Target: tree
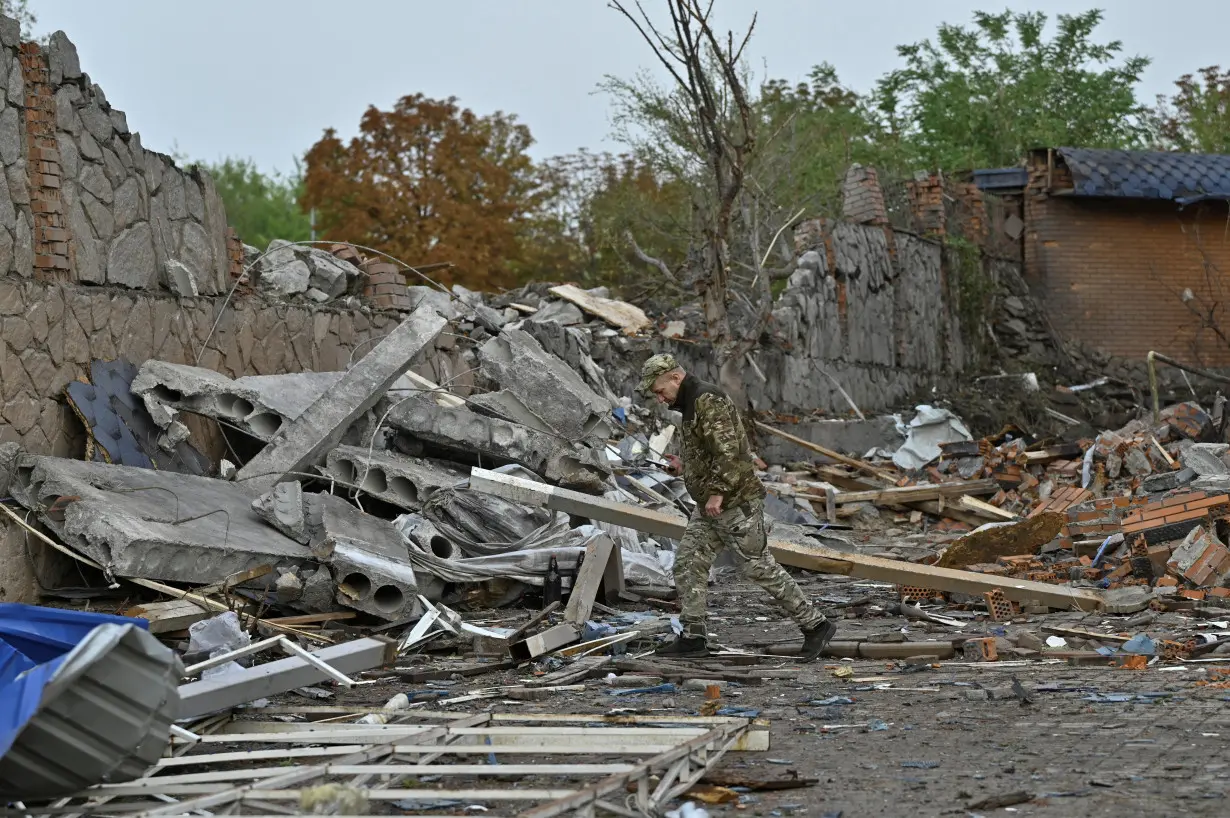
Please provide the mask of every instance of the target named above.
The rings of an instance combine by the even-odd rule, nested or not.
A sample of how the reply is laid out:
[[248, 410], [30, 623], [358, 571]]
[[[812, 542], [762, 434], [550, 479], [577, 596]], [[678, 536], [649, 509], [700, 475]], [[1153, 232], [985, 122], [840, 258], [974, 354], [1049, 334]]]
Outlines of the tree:
[[[732, 31], [719, 38], [710, 23], [713, 0], [669, 0], [670, 28], [657, 26], [638, 1], [634, 15], [624, 3], [614, 0], [609, 5], [632, 23], [674, 81], [664, 89], [645, 72], [630, 80], [608, 77], [603, 87], [614, 99], [616, 134], [659, 179], [689, 191], [690, 221], [685, 260], [674, 270], [662, 259], [649, 255], [630, 232], [627, 239], [634, 254], [664, 277], [700, 296], [708, 336], [716, 349], [722, 387], [741, 404], [745, 402], [741, 360], [760, 338], [772, 310], [771, 278], [774, 272], [763, 268], [789, 222], [799, 216], [782, 217], [766, 186], [749, 182], [762, 123], [747, 90], [751, 80], [741, 58], [755, 27], [756, 17], [737, 41]], [[736, 286], [739, 270], [746, 270], [747, 293]], [[780, 225], [766, 246], [764, 238], [774, 223]], [[732, 309], [743, 326], [732, 327]]]
[[527, 257], [527, 242], [542, 223], [536, 219], [550, 191], [526, 152], [533, 141], [529, 129], [509, 114], [478, 115], [457, 105], [457, 99], [434, 100], [419, 94], [402, 97], [388, 112], [370, 106], [361, 119], [359, 135], [344, 144], [331, 128], [307, 153], [303, 207], [316, 207], [323, 236], [370, 245], [410, 264], [454, 263], [454, 270], [440, 273], [441, 280], [484, 289], [512, 286]]
[[626, 237], [630, 234], [637, 236], [646, 253], [665, 261], [669, 270], [682, 264], [686, 256], [690, 214], [688, 189], [656, 173], [650, 165], [631, 154], [590, 153], [583, 150], [578, 153], [549, 159], [542, 166], [551, 182], [552, 196], [545, 207], [556, 219], [552, 235], [570, 250], [568, 268], [555, 265], [563, 278], [576, 278], [590, 286], [611, 285], [624, 297], [636, 300], [665, 288], [678, 289], [671, 278], [655, 277], [646, 282], [645, 266], [634, 254]]
[[805, 205], [811, 215], [839, 215], [841, 211], [841, 188], [848, 167], [854, 163], [874, 166], [891, 174], [900, 172], [903, 158], [900, 143], [895, 134], [885, 131], [869, 99], [842, 85], [834, 67], [826, 62], [813, 67], [806, 81], [792, 85], [783, 79], [772, 80], [762, 85], [756, 106], [764, 123], [761, 130], [769, 135], [757, 153], [753, 176], [772, 185], [771, 198], [785, 206]]
[[218, 163], [203, 165], [212, 178], [225, 205], [228, 221], [244, 242], [264, 251], [272, 239], [299, 241], [311, 239], [310, 219], [300, 208], [299, 200], [303, 192], [303, 179], [296, 162], [296, 173], [288, 177], [278, 173], [266, 175], [260, 171], [252, 160], [229, 157]]
[[935, 40], [897, 47], [907, 66], [889, 73], [877, 85], [876, 100], [888, 130], [900, 134], [917, 166], [952, 170], [1018, 164], [1027, 150], [1044, 146], [1074, 145], [1083, 147], [1128, 148], [1145, 145], [1147, 134], [1146, 109], [1138, 103], [1134, 90], [1150, 60], [1140, 56], [1121, 59], [1122, 42], [1096, 43], [1092, 35], [1104, 16], [1099, 9], [1075, 15], [1058, 15], [1055, 35], [1049, 40], [1044, 37], [1048, 17], [1041, 13], [975, 13], [973, 28], [942, 24]]
[[1197, 75], [1185, 74], [1174, 83], [1179, 90], [1170, 97], [1159, 95], [1155, 121], [1160, 145], [1163, 149], [1190, 152], [1223, 154], [1230, 153], [1230, 73], [1215, 65], [1200, 69]]

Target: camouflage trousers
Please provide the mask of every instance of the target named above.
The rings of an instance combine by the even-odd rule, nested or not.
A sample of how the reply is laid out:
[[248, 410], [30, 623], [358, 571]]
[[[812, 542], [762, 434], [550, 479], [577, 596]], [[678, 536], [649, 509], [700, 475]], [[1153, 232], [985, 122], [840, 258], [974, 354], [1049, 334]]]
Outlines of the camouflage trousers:
[[803, 630], [813, 629], [826, 619], [806, 598], [796, 582], [774, 559], [768, 548], [763, 499], [758, 498], [725, 510], [717, 517], [706, 517], [701, 506], [693, 513], [677, 551], [674, 567], [674, 576], [682, 610], [680, 619], [686, 636], [706, 638], [707, 576], [718, 554], [725, 548], [729, 548], [746, 576], [767, 591]]

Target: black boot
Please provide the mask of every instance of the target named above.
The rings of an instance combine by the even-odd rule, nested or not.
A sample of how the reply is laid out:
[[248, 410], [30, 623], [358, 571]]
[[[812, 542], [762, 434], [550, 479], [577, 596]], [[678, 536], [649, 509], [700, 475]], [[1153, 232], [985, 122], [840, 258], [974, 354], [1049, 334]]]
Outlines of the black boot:
[[680, 635], [672, 642], [659, 646], [655, 651], [655, 655], [664, 657], [683, 658], [704, 658], [710, 655], [707, 646], [707, 640], [703, 637], [691, 637]]
[[836, 627], [831, 621], [825, 620], [815, 627], [803, 633], [805, 637], [801, 653], [803, 661], [808, 662], [816, 660], [836, 633]]

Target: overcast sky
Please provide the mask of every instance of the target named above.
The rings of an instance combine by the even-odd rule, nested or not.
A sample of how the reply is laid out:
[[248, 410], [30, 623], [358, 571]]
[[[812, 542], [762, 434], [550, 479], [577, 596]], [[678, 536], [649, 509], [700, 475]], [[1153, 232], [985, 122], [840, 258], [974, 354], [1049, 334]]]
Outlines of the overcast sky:
[[[605, 74], [627, 76], [654, 64], [651, 53], [628, 23], [601, 0], [51, 0], [30, 0], [38, 34], [63, 29], [77, 46], [83, 67], [150, 148], [210, 161], [226, 156], [253, 157], [262, 168], [288, 170], [328, 126], [352, 136], [367, 105], [387, 108], [400, 96], [420, 92], [432, 97], [454, 96], [478, 113], [513, 112], [532, 129], [539, 158], [572, 151], [612, 149], [607, 100], [594, 90]], [[756, 74], [801, 80], [813, 64], [827, 60], [836, 66], [844, 83], [860, 91], [869, 89], [880, 75], [900, 64], [894, 46], [931, 37], [941, 22], [968, 23], [973, 9], [1002, 10], [1004, 2], [954, 0], [717, 0], [718, 23], [739, 28], [759, 9], [759, 22], [749, 51]], [[1010, 7], [1071, 14], [1098, 5], [1109, 7], [1099, 38], [1123, 40], [1126, 53], [1153, 57], [1142, 89], [1145, 100], [1167, 91], [1178, 75], [1215, 63], [1230, 64], [1225, 35], [1230, 29], [1230, 3], [1225, 0], [1104, 0], [1100, 3], [1035, 0]], [[661, 8], [662, 0], [645, 0], [650, 8]]]

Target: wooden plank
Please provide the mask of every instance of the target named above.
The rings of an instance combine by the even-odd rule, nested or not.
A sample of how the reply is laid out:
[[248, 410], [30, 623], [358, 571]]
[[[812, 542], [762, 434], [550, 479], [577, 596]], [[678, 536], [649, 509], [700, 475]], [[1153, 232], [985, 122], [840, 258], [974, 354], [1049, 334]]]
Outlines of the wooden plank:
[[600, 585], [606, 573], [614, 548], [614, 542], [607, 535], [596, 535], [587, 544], [581, 569], [576, 578], [570, 593], [564, 616], [565, 620], [581, 626], [590, 618]]
[[325, 613], [290, 616], [267, 619], [266, 622], [275, 624], [296, 626], [353, 619], [358, 615], [353, 611], [338, 611]]
[[854, 492], [838, 493], [834, 502], [838, 504], [860, 502], [871, 502], [877, 504], [899, 503], [965, 495], [993, 494], [1000, 489], [996, 481], [989, 479], [915, 486], [898, 487]]
[[755, 421], [756, 427], [764, 431], [829, 458], [891, 483], [899, 479], [899, 475], [876, 467], [864, 461], [849, 457], [835, 451], [780, 430], [759, 421]]
[[634, 334], [648, 328], [652, 322], [643, 310], [629, 303], [595, 296], [573, 285], [566, 284], [550, 288], [549, 293], [574, 304], [583, 310], [598, 317], [628, 334]]
[[466, 677], [479, 675], [489, 672], [508, 670], [516, 666], [515, 662], [506, 659], [506, 661], [483, 663], [458, 667], [435, 669], [403, 668], [392, 668], [389, 672], [395, 674], [406, 682], [415, 683], [448, 679], [455, 675]]
[[[819, 545], [805, 546], [771, 539], [769, 545], [774, 557], [782, 564], [816, 571], [974, 595], [998, 588], [1011, 600], [1039, 602], [1053, 608], [1092, 611], [1102, 608], [1102, 595], [1095, 591], [911, 563], [834, 550]], [[512, 500], [576, 514], [645, 532], [680, 539], [687, 523], [681, 518], [507, 475], [474, 468], [471, 477], [471, 487]]]
[[1126, 643], [1133, 637], [1112, 634], [1105, 634], [1074, 628], [1069, 628], [1057, 626], [1042, 626], [1041, 631], [1048, 634], [1109, 642]]
[[967, 510], [1005, 521], [1014, 521], [1020, 519], [1018, 515], [967, 495], [957, 498], [957, 505]]
[[[900, 503], [901, 508], [917, 510], [939, 517], [946, 517], [978, 527], [988, 521], [984, 516], [954, 508], [950, 505], [940, 508], [938, 501], [917, 501]], [[834, 467], [819, 466], [815, 470], [816, 474], [823, 477], [827, 482], [849, 491], [860, 491], [887, 487], [878, 487], [866, 480], [849, 475]]]
[[215, 616], [208, 608], [188, 600], [171, 600], [141, 604], [130, 608], [124, 612], [125, 616], [143, 619], [149, 622], [148, 629], [150, 633], [159, 634], [172, 632], [184, 629], [197, 622]]

